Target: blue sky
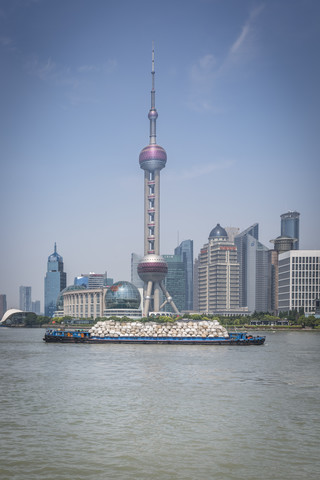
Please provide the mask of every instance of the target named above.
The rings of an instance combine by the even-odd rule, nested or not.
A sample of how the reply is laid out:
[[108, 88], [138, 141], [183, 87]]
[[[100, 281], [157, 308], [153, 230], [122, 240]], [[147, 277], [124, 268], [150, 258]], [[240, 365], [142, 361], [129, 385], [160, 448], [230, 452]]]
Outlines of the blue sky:
[[319, 91], [320, 3], [316, 0], [37, 0], [0, 0], [0, 54], [1, 230], [0, 293], [6, 293], [9, 307], [17, 307], [19, 285], [31, 285], [33, 300], [40, 299], [43, 309], [43, 284], [48, 256], [57, 242], [58, 251], [63, 257], [69, 285], [79, 273], [107, 271], [115, 280], [130, 280], [130, 254], [143, 252], [143, 173], [138, 164], [139, 152], [149, 141], [149, 122], [147, 116], [150, 106], [152, 40], [155, 44], [157, 128], [157, 142], [167, 150], [167, 166], [161, 173], [161, 253], [171, 254], [179, 241], [193, 238], [195, 256], [216, 224], [244, 229], [258, 221], [261, 242], [271, 248], [269, 241], [280, 234], [280, 214], [292, 209], [300, 212], [300, 249], [320, 249], [319, 194]]

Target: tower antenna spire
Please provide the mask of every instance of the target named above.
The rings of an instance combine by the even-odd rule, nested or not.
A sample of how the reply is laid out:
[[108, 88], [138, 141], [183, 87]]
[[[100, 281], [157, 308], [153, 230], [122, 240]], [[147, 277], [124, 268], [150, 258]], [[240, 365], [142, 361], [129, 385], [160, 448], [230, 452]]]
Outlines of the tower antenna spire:
[[152, 76], [151, 102], [151, 106], [148, 117], [150, 121], [150, 145], [156, 144], [156, 120], [158, 116], [157, 109], [156, 111], [155, 104], [155, 71], [154, 50], [154, 42], [152, 42], [152, 68], [151, 72]]

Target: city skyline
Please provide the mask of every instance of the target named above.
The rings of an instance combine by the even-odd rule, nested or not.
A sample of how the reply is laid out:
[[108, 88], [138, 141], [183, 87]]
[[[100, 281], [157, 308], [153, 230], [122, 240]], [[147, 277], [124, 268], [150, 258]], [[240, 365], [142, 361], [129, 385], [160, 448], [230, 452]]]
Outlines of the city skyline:
[[3, 259], [0, 280], [0, 293], [7, 296], [8, 308], [19, 305], [19, 285], [31, 285], [34, 298], [42, 299], [47, 257], [56, 241], [63, 257], [68, 278], [72, 279], [83, 271], [108, 272], [114, 281], [130, 280], [130, 253], [142, 254], [143, 211], [142, 180], [137, 168], [139, 151], [146, 143], [146, 113], [149, 107], [147, 92], [150, 88], [150, 49], [154, 39], [157, 59], [157, 108], [161, 117], [159, 139], [167, 151], [170, 167], [163, 172], [161, 190], [161, 254], [171, 254], [182, 240], [193, 239], [195, 258], [215, 224], [237, 227], [242, 231], [258, 222], [260, 242], [268, 248], [274, 248], [268, 241], [280, 235], [280, 215], [290, 210], [300, 212], [300, 249], [318, 249], [320, 234], [318, 215], [319, 140], [317, 134], [320, 29], [319, 24], [320, 6], [317, 2], [253, 1], [163, 1], [161, 5], [148, 1], [129, 2], [77, 1], [54, 2], [13, 0], [2, 2], [0, 8], [0, 56], [3, 67], [0, 95], [3, 107], [0, 112], [2, 153], [1, 215], [5, 231], [2, 241]]

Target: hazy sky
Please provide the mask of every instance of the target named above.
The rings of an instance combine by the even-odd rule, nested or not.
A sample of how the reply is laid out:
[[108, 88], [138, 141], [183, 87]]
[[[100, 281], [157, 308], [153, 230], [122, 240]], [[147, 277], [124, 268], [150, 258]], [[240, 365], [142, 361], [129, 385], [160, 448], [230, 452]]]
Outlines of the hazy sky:
[[155, 44], [157, 141], [168, 152], [167, 166], [161, 173], [161, 254], [171, 254], [179, 241], [193, 238], [195, 257], [216, 224], [244, 229], [258, 221], [261, 243], [271, 248], [270, 240], [280, 235], [280, 214], [292, 209], [300, 212], [300, 249], [320, 249], [319, 193], [320, 1], [312, 0], [0, 0], [0, 41], [1, 249], [0, 293], [7, 294], [8, 307], [17, 307], [19, 285], [31, 285], [33, 300], [40, 299], [43, 311], [43, 288], [48, 256], [53, 252], [54, 242], [63, 257], [68, 285], [80, 273], [105, 271], [116, 280], [130, 280], [130, 252], [143, 253], [143, 173], [138, 164], [139, 153], [149, 142], [149, 122], [147, 116], [150, 106], [152, 40]]

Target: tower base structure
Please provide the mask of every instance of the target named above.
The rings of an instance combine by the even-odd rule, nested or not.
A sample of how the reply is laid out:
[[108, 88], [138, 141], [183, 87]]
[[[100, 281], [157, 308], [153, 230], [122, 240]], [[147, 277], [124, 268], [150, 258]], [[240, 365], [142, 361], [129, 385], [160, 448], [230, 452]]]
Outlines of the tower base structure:
[[[159, 282], [152, 282], [151, 280], [144, 284], [144, 299], [143, 316], [148, 318], [150, 311], [161, 313], [161, 309], [167, 304], [170, 304], [173, 310], [176, 314], [180, 313], [175, 304], [172, 298], [166, 288], [163, 281]], [[165, 297], [165, 301], [160, 305], [160, 290], [162, 291]]]
[[[163, 281], [168, 271], [168, 267], [166, 262], [162, 256], [153, 254], [145, 255], [138, 265], [138, 273], [140, 277], [144, 282], [144, 297], [143, 316], [148, 317], [150, 312], [151, 311], [160, 312], [161, 308], [168, 303], [169, 303], [176, 314], [180, 313], [165, 286]], [[160, 291], [162, 291], [165, 297], [165, 301], [160, 305]]]

